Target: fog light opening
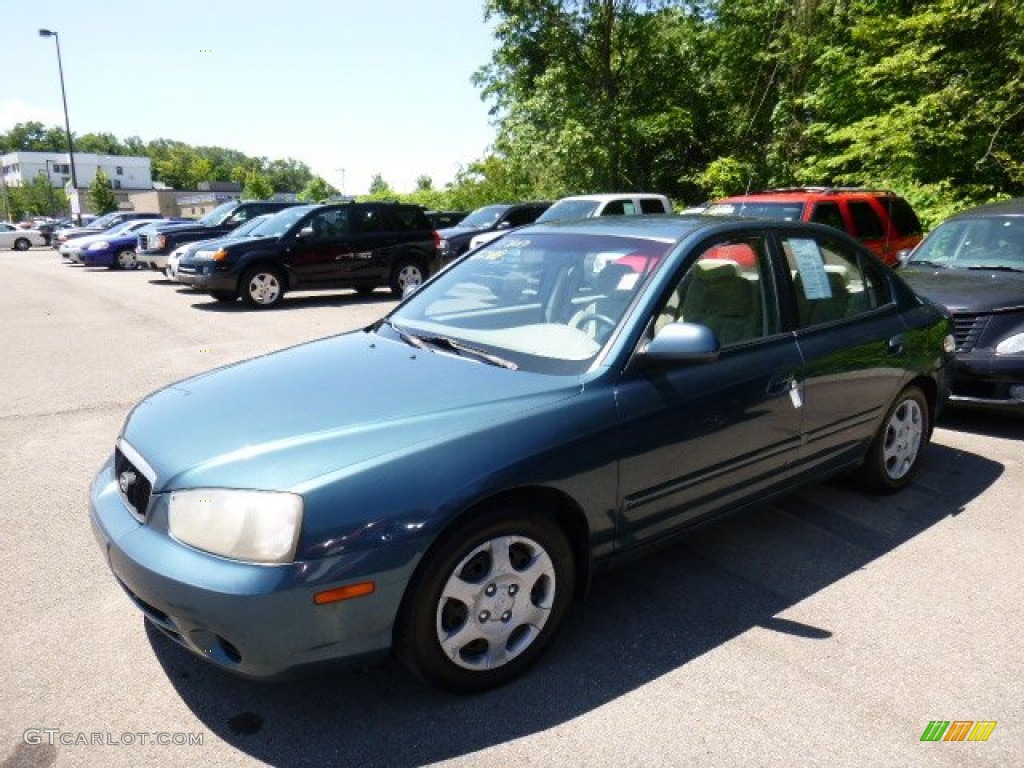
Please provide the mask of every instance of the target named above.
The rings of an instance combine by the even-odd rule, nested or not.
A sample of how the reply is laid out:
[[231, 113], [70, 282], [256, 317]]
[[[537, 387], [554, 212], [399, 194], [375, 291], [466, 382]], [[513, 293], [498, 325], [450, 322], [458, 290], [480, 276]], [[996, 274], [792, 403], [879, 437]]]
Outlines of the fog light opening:
[[235, 646], [223, 637], [217, 635], [216, 638], [221, 650], [230, 661], [237, 664], [241, 662], [241, 654]]

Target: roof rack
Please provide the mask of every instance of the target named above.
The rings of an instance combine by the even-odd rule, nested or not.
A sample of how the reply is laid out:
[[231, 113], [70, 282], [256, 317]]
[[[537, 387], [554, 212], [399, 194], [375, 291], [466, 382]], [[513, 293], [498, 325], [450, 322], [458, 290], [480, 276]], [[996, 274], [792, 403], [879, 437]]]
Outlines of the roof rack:
[[847, 193], [859, 193], [884, 194], [895, 195], [895, 191], [888, 189], [852, 186], [804, 186], [802, 187], [792, 187], [774, 188], [766, 190], [760, 194], [771, 193], [820, 193], [824, 194]]

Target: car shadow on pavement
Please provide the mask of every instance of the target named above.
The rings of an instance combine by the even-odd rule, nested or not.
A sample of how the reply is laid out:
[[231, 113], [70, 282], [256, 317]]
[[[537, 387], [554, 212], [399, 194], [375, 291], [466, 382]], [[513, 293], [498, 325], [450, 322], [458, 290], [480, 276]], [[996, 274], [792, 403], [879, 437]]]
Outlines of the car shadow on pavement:
[[288, 295], [274, 308], [267, 310], [251, 307], [241, 301], [229, 302], [219, 302], [209, 296], [186, 289], [182, 292], [200, 300], [191, 305], [194, 309], [212, 312], [277, 312], [301, 310], [312, 307], [341, 307], [382, 304], [394, 304], [398, 300], [389, 292], [378, 292], [368, 295], [364, 295], [353, 292], [334, 292], [327, 294]]
[[960, 407], [961, 408], [947, 408], [937, 423], [938, 427], [979, 435], [991, 437], [1015, 439], [1024, 441], [1024, 412], [998, 412], [986, 410]]
[[272, 765], [416, 766], [461, 756], [558, 726], [654, 681], [756, 626], [817, 642], [827, 641], [833, 631], [777, 616], [790, 607], [860, 569], [948, 517], [957, 515], [1003, 473], [1003, 465], [971, 453], [932, 443], [915, 483], [896, 496], [870, 496], [833, 484], [819, 484], [756, 509], [695, 528], [664, 549], [595, 577], [588, 598], [571, 611], [559, 637], [539, 664], [516, 682], [483, 694], [459, 697], [426, 687], [395, 661], [319, 675], [312, 679], [283, 683], [256, 683], [235, 678], [199, 661], [147, 623], [147, 635], [158, 659], [179, 695], [208, 729], [246, 754]]

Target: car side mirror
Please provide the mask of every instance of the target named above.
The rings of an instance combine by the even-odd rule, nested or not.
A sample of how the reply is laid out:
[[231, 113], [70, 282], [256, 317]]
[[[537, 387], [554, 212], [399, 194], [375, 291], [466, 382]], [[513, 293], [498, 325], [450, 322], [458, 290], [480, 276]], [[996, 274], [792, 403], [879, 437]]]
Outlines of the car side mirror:
[[296, 234], [296, 238], [301, 239], [312, 238], [314, 234], [312, 226], [307, 226], [299, 230]]
[[498, 230], [508, 229], [510, 226], [510, 221], [501, 221], [496, 225], [495, 229]]
[[709, 327], [697, 324], [676, 321], [665, 326], [638, 353], [639, 359], [651, 363], [671, 362], [676, 363], [694, 363], [711, 362], [718, 358], [720, 351], [720, 345], [716, 335]]
[[896, 254], [898, 267], [905, 267], [909, 261], [913, 252], [913, 249], [901, 249]]

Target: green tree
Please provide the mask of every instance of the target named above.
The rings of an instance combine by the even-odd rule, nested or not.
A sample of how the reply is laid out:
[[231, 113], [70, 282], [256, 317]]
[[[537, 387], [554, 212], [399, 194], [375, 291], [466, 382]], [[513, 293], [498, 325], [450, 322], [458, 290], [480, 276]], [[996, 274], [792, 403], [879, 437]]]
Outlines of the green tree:
[[87, 192], [87, 197], [91, 208], [98, 214], [103, 214], [117, 210], [118, 204], [116, 196], [114, 195], [111, 182], [102, 169], [98, 169], [95, 177]]
[[372, 199], [383, 200], [396, 198], [397, 194], [383, 178], [379, 172], [373, 175], [368, 191], [367, 199]]
[[242, 195], [243, 199], [263, 200], [271, 198], [275, 191], [268, 176], [258, 170], [253, 169], [248, 171], [244, 177]]
[[340, 194], [339, 191], [320, 176], [316, 176], [308, 182], [298, 194], [298, 199], [305, 202], [318, 202], [323, 201]]

